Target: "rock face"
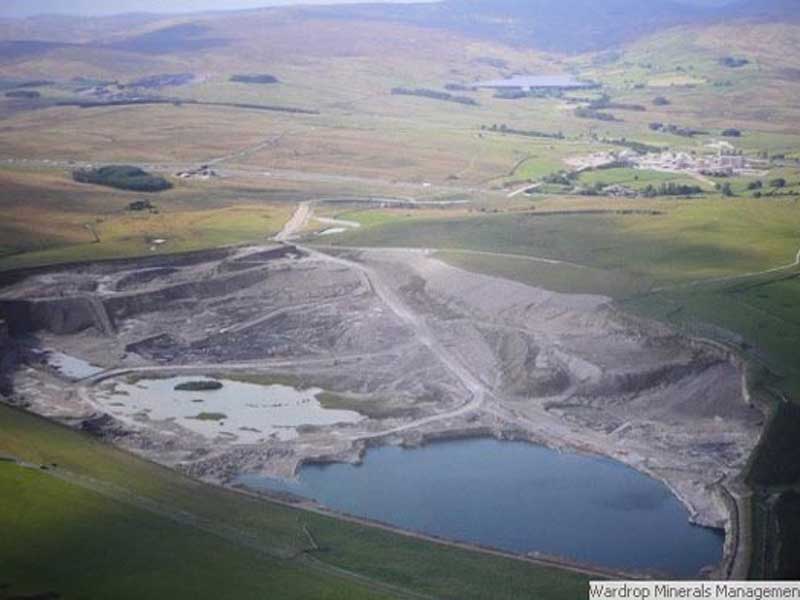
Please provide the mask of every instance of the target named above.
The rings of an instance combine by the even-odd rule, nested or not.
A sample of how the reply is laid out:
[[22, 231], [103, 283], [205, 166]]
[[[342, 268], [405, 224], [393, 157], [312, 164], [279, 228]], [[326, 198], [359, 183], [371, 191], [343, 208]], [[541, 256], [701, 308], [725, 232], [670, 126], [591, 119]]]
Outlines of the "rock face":
[[11, 376], [17, 364], [18, 356], [18, 350], [16, 344], [11, 337], [9, 331], [6, 321], [0, 317], [0, 396], [10, 396], [13, 392]]
[[[0, 297], [0, 311], [6, 313], [12, 336], [41, 331], [62, 335], [74, 334], [93, 327], [105, 335], [114, 335], [115, 321], [143, 313], [156, 312], [175, 302], [221, 297], [263, 282], [267, 275], [263, 264], [293, 251], [291, 245], [261, 249], [256, 253], [217, 264], [230, 255], [230, 251], [215, 250], [172, 257], [147, 258], [140, 261], [127, 260], [93, 264], [69, 265], [62, 271], [54, 269], [34, 269], [26, 279], [24, 271], [16, 276], [20, 280]], [[6, 281], [16, 281], [14, 276], [6, 276]]]
[[93, 309], [89, 300], [84, 297], [65, 298], [34, 300], [17, 300], [0, 302], [0, 306], [8, 316], [11, 332], [14, 336], [44, 330], [60, 335], [76, 333], [92, 326], [96, 323]]
[[175, 301], [204, 299], [224, 296], [262, 282], [267, 276], [267, 272], [263, 268], [256, 267], [231, 275], [216, 277], [205, 280], [184, 282], [162, 287], [157, 289], [140, 292], [130, 292], [109, 297], [105, 302], [110, 314], [116, 319], [124, 319], [138, 314], [156, 312]]

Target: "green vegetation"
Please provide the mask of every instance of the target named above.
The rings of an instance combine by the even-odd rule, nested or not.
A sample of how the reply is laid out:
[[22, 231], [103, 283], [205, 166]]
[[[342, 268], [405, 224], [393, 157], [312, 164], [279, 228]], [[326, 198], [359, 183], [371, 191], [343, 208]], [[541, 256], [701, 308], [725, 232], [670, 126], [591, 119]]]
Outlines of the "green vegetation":
[[542, 177], [541, 181], [548, 186], [536, 189], [540, 193], [579, 194], [586, 196], [600, 196], [604, 195], [634, 197], [639, 196], [647, 198], [666, 197], [686, 197], [704, 194], [704, 189], [696, 184], [696, 180], [687, 175], [631, 168], [621, 161], [581, 172], [581, 173], [561, 171]]
[[[360, 398], [327, 392], [321, 392], [315, 397], [325, 409], [354, 411], [373, 419], [386, 419], [413, 416], [415, 409], [407, 406], [392, 405], [392, 401], [388, 398], [373, 397], [368, 399]], [[415, 404], [423, 403], [426, 399], [422, 398], [417, 400]]]
[[227, 415], [223, 413], [202, 412], [197, 415], [193, 417], [187, 417], [199, 421], [222, 421], [227, 419]]
[[612, 101], [610, 97], [606, 94], [604, 94], [599, 98], [592, 101], [586, 107], [591, 110], [602, 110], [606, 109], [644, 112], [647, 110], [645, 106], [641, 104]]
[[157, 208], [148, 200], [137, 200], [128, 204], [127, 209], [130, 211], [157, 211]]
[[774, 568], [767, 575], [771, 577], [780, 577], [786, 580], [800, 580], [800, 566], [796, 558], [800, 549], [800, 494], [796, 491], [790, 491], [783, 494], [775, 504], [774, 512], [776, 521], [778, 525], [778, 533], [775, 537], [781, 540], [781, 546]]
[[595, 268], [623, 271], [659, 285], [687, 282], [697, 279], [728, 276], [764, 269], [791, 261], [800, 245], [796, 227], [800, 226], [800, 216], [791, 202], [776, 202], [765, 209], [763, 202], [749, 199], [699, 199], [690, 201], [670, 200], [647, 205], [651, 209], [657, 209], [661, 214], [639, 214], [621, 209], [593, 214], [550, 214], [539, 212], [464, 217], [452, 219], [409, 219], [361, 229], [337, 237], [332, 243], [346, 245], [463, 249], [533, 256], [568, 261]]
[[[674, 182], [668, 182], [662, 183], [657, 186], [649, 184], [642, 190], [643, 196], [651, 198], [662, 196], [690, 196], [704, 193], [700, 186], [694, 185], [679, 184]], [[725, 193], [725, 186], [722, 187], [722, 192], [724, 196], [731, 196], [730, 187], [727, 183], [728, 194]]]
[[247, 75], [240, 75], [233, 75], [230, 79], [230, 81], [235, 83], [258, 84], [274, 84], [279, 82], [278, 78], [272, 75], [267, 74]]
[[403, 95], [416, 96], [450, 102], [473, 106], [478, 106], [477, 101], [470, 97], [451, 94], [447, 92], [443, 92], [435, 90], [420, 88], [413, 89], [400, 87], [396, 87], [391, 90], [391, 95]]
[[5, 94], [6, 98], [19, 99], [37, 99], [41, 97], [41, 93], [37, 91], [19, 90], [7, 92]]
[[301, 562], [271, 558], [217, 535], [96, 492], [38, 471], [0, 462], [0, 525], [4, 533], [0, 538], [0, 578], [3, 597], [65, 597], [134, 599], [187, 598], [208, 599], [273, 597], [302, 599], [311, 598], [347, 599], [387, 598], [392, 597], [361, 585], [304, 568]]
[[791, 403], [781, 402], [777, 406], [767, 428], [767, 434], [759, 452], [754, 456], [749, 473], [749, 481], [756, 485], [764, 487], [778, 487], [795, 485], [800, 479], [800, 450], [796, 434], [800, 429], [800, 405]]
[[770, 181], [769, 183], [770, 187], [777, 188], [782, 188], [786, 187], [788, 181], [784, 178], [780, 177], [781, 178], [776, 178]]
[[394, 211], [371, 209], [373, 210], [355, 210], [337, 214], [337, 218], [358, 222], [364, 227], [384, 225], [402, 220], [419, 218], [415, 211], [406, 211], [402, 212]]
[[727, 56], [720, 59], [720, 64], [726, 67], [733, 68], [738, 68], [747, 65], [750, 61], [744, 58], [735, 57]]
[[706, 135], [709, 133], [700, 129], [675, 125], [676, 124], [666, 124], [659, 122], [654, 122], [649, 124], [649, 130], [689, 138], [700, 135]]
[[622, 298], [646, 290], [647, 285], [646, 281], [618, 270], [608, 270], [560, 264], [532, 261], [523, 256], [518, 257], [468, 253], [455, 251], [437, 251], [436, 256], [451, 265], [475, 272], [507, 278], [550, 290], [564, 293], [595, 294]]
[[661, 146], [657, 146], [623, 138], [619, 139], [605, 139], [604, 143], [627, 148], [632, 150], [640, 154], [655, 153], [661, 152], [664, 148]]
[[209, 381], [204, 380], [200, 381], [193, 381], [177, 384], [173, 387], [177, 391], [215, 391], [223, 388], [223, 384], [218, 381]]
[[613, 114], [594, 109], [587, 107], [580, 107], [575, 109], [574, 113], [577, 118], [586, 119], [590, 119], [608, 122], [616, 122], [620, 120]]
[[488, 126], [482, 125], [480, 130], [503, 133], [503, 134], [516, 135], [527, 137], [563, 140], [565, 136], [562, 132], [552, 133], [545, 132], [534, 130], [526, 130], [513, 128], [504, 123], [499, 125], [495, 124]]
[[118, 216], [104, 220], [94, 226], [101, 240], [96, 244], [85, 226], [75, 226], [76, 232], [75, 238], [60, 238], [54, 237], [42, 239], [38, 247], [27, 245], [24, 239], [21, 245], [14, 248], [14, 253], [0, 259], [0, 270], [4, 270], [48, 264], [152, 255], [152, 239], [164, 239], [168, 241], [157, 251], [170, 253], [205, 249], [230, 244], [262, 240], [270, 234], [279, 231], [284, 210], [267, 210], [263, 207], [252, 206], [248, 207], [192, 211], [170, 211], [162, 210], [157, 214]]
[[172, 184], [162, 177], [150, 174], [137, 167], [124, 165], [108, 166], [95, 169], [81, 169], [73, 171], [73, 179], [80, 183], [88, 183], [112, 187], [117, 189], [142, 192], [160, 192], [171, 188]]
[[578, 182], [583, 185], [590, 186], [599, 183], [605, 186], [615, 184], [624, 186], [640, 192], [649, 186], [659, 187], [663, 184], [673, 183], [683, 185], [696, 185], [696, 180], [686, 175], [626, 167], [614, 168], [585, 171], [580, 174]]
[[565, 186], [572, 186], [574, 182], [578, 177], [578, 173], [573, 171], [559, 171], [545, 176], [541, 179], [543, 183]]
[[[0, 169], [0, 207], [5, 217], [0, 229], [3, 251], [0, 257], [0, 271], [37, 265], [149, 255], [156, 251], [160, 253], [191, 251], [232, 244], [262, 240], [278, 232], [294, 210], [292, 204], [270, 201], [272, 191], [260, 187], [250, 188], [239, 186], [230, 189], [223, 181], [195, 185], [191, 182], [161, 193], [157, 209], [131, 210], [131, 194], [108, 188], [72, 184], [62, 171], [36, 171]], [[167, 240], [153, 250], [152, 240]], [[149, 200], [134, 200], [145, 204]], [[101, 241], [96, 241], [93, 230]]]
[[[195, 597], [200, 598], [319, 598], [324, 599], [411, 598], [420, 593], [451, 600], [490, 598], [509, 600], [530, 596], [569, 600], [585, 593], [588, 577], [507, 559], [437, 545], [303, 511], [199, 483], [175, 472], [138, 459], [90, 437], [0, 404], [0, 455], [10, 455], [38, 465], [58, 465], [45, 471], [31, 470], [0, 462], [0, 528], [9, 534], [0, 538], [0, 580], [12, 594], [56, 592], [63, 595], [147, 599]], [[320, 549], [314, 552], [309, 532]]]

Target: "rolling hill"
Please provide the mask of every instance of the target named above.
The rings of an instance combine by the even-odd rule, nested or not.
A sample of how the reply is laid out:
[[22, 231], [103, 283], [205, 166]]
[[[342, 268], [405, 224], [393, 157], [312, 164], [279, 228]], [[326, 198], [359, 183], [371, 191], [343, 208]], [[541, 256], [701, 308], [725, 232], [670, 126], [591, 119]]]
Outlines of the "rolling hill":
[[[223, 19], [282, 21], [320, 19], [336, 21], [395, 22], [447, 31], [502, 43], [555, 52], [576, 53], [608, 49], [678, 25], [707, 25], [735, 19], [782, 20], [798, 18], [798, 4], [790, 0], [744, 0], [729, 2], [722, 0], [655, 0], [645, 3], [634, 0], [529, 0], [446, 0], [442, 2], [407, 4], [365, 4], [271, 8], [227, 12]], [[179, 17], [139, 14], [85, 19], [53, 15], [28, 18], [0, 20], [0, 39], [17, 43], [0, 50], [0, 58], [27, 50], [20, 43], [40, 42], [70, 44], [79, 43], [122, 51], [155, 55], [173, 52], [193, 52], [226, 45], [228, 39], [216, 37], [195, 22], [186, 23], [186, 18], [201, 22], [211, 18], [206, 14]]]

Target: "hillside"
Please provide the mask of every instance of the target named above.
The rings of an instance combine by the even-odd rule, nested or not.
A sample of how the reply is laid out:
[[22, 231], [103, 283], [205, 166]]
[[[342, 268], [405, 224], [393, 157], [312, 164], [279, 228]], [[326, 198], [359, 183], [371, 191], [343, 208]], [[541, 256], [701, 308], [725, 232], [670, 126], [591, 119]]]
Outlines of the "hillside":
[[272, 8], [230, 12], [219, 18], [204, 14], [176, 17], [140, 14], [81, 19], [65, 16], [47, 16], [0, 20], [0, 40], [47, 42], [47, 47], [6, 46], [0, 49], [0, 57], [8, 58], [9, 53], [34, 52], [56, 49], [58, 45], [85, 44], [97, 49], [160, 55], [172, 52], [193, 52], [230, 45], [230, 38], [218, 37], [198, 23], [224, 21], [285, 22], [322, 19], [336, 21], [392, 22], [437, 29], [503, 43], [556, 52], [577, 53], [611, 48], [678, 25], [698, 25], [718, 23], [733, 19], [781, 20], [798, 18], [798, 5], [791, 0], [716, 0], [706, 1], [656, 0], [645, 3], [634, 0], [606, 0], [602, 3], [586, 0], [446, 0], [442, 2], [411, 4], [377, 4]]
[[443, 3], [399, 6], [360, 6], [308, 9], [309, 13], [330, 17], [396, 20], [455, 31], [495, 41], [555, 52], [577, 53], [611, 48], [678, 25], [700, 25], [722, 22], [734, 18], [784, 19], [788, 16], [797, 17], [798, 6], [790, 0], [772, 0], [766, 3], [757, 0], [696, 2], [672, 0], [656, 0], [645, 2], [634, 0], [606, 0], [602, 2], [587, 0], [447, 0]]

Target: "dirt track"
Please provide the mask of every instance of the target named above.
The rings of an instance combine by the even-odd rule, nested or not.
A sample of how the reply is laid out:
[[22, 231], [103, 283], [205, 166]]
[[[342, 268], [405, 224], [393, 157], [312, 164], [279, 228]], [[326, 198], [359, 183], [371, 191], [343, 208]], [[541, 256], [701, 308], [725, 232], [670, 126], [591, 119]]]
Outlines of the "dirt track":
[[289, 221], [285, 224], [281, 231], [275, 236], [275, 240], [281, 242], [285, 242], [294, 238], [307, 224], [312, 214], [311, 204], [308, 201], [300, 204], [298, 208], [293, 214]]

